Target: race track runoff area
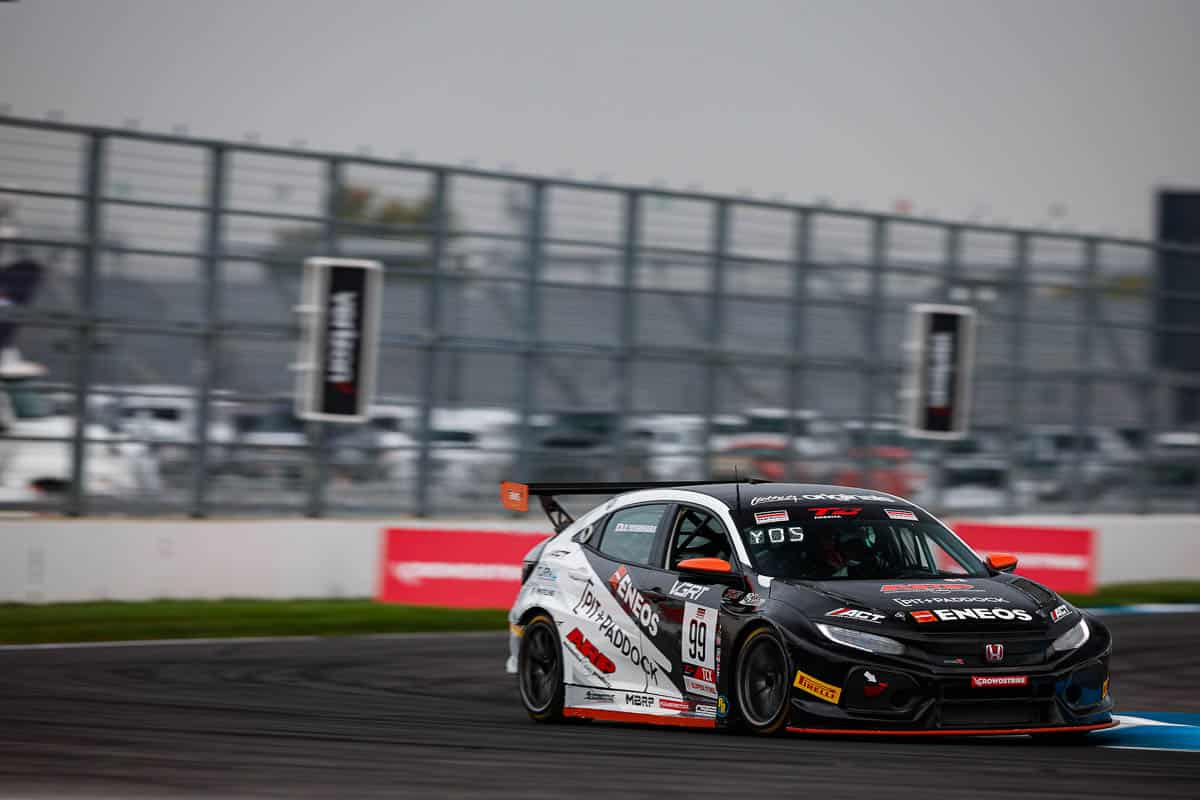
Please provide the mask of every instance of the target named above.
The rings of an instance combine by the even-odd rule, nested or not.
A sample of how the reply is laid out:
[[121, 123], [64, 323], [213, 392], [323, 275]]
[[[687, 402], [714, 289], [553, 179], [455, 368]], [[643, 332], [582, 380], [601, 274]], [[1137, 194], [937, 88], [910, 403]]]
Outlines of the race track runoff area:
[[0, 797], [595, 797], [747, 796], [765, 792], [826, 798], [1033, 797], [1200, 798], [1200, 614], [1151, 614], [1107, 617], [1114, 633], [1113, 690], [1124, 725], [1092, 736], [1084, 746], [1042, 745], [1026, 737], [882, 739], [787, 736], [767, 740], [709, 732], [594, 723], [541, 726], [528, 721], [518, 701], [513, 677], [503, 673], [505, 634], [373, 636], [0, 650]]

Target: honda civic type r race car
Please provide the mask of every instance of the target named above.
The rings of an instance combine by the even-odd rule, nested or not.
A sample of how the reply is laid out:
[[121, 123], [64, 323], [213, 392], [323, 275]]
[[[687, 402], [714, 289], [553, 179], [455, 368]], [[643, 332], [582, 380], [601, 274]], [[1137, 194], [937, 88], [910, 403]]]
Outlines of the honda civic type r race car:
[[[527, 510], [529, 496], [538, 496], [557, 533], [526, 555], [519, 594], [510, 613], [510, 673], [517, 673], [521, 700], [534, 721], [573, 717], [713, 728], [736, 727], [755, 733], [954, 734], [1032, 733], [1071, 739], [1112, 725], [1108, 670], [1111, 642], [1108, 630], [1042, 585], [1012, 573], [1017, 559], [998, 553], [982, 558], [932, 515], [902, 498], [862, 488], [752, 482], [701, 484], [501, 484], [502, 502], [511, 509]], [[618, 494], [574, 521], [554, 495]]]

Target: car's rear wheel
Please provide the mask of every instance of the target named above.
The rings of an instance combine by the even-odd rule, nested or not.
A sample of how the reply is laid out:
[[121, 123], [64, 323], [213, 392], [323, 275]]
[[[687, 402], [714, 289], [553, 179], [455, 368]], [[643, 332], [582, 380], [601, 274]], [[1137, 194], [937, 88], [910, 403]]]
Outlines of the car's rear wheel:
[[768, 628], [761, 628], [752, 632], [744, 642], [737, 659], [736, 687], [737, 711], [740, 727], [756, 735], [770, 735], [782, 730], [788, 718], [790, 693], [789, 671], [789, 659], [782, 643], [774, 632]]
[[547, 615], [539, 614], [531, 619], [525, 626], [522, 634], [518, 660], [518, 677], [522, 701], [530, 717], [539, 723], [562, 719], [565, 693], [561, 655], [562, 651], [555, 624]]

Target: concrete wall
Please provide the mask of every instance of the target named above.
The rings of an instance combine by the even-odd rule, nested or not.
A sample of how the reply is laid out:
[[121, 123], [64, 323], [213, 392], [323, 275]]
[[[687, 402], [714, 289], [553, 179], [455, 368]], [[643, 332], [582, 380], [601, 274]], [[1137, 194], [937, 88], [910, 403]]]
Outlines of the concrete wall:
[[[204, 521], [50, 520], [37, 519], [0, 521], [0, 602], [42, 602], [111, 599], [258, 597], [361, 597], [374, 595], [381, 529], [390, 525], [440, 529], [550, 531], [549, 525], [538, 515], [531, 514], [527, 520], [208, 520]], [[988, 518], [986, 522], [1093, 528], [1098, 533], [1098, 583], [1168, 579], [1200, 579], [1200, 515], [1127, 516], [1043, 516]]]

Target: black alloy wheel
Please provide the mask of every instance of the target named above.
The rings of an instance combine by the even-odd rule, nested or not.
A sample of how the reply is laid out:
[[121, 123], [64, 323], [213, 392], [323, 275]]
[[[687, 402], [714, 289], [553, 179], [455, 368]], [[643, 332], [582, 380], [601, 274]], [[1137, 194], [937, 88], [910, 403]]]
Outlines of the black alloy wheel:
[[540, 722], [562, 719], [565, 691], [561, 655], [561, 646], [555, 625], [547, 615], [539, 614], [526, 624], [522, 634], [518, 660], [518, 675], [522, 701], [530, 717]]
[[756, 735], [771, 735], [782, 729], [788, 718], [790, 694], [789, 660], [782, 644], [776, 634], [770, 628], [760, 628], [749, 635], [739, 653], [737, 664], [736, 685], [737, 710], [741, 727]]

